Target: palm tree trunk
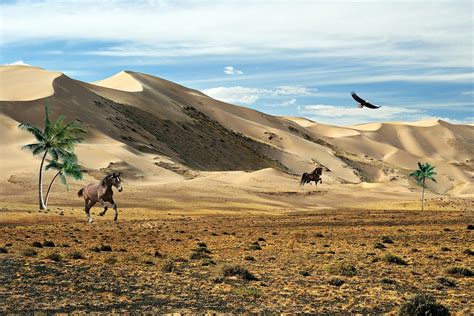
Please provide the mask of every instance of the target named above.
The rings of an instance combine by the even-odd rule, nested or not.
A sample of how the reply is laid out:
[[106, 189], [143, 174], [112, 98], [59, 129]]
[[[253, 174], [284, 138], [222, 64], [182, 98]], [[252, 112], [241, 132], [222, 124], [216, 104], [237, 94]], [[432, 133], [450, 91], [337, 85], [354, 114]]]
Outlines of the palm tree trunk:
[[425, 179], [423, 179], [422, 190], [421, 208], [422, 212], [424, 209], [424, 199], [425, 183]]
[[43, 167], [45, 159], [47, 154], [47, 150], [46, 150], [42, 158], [42, 159], [39, 172], [39, 206], [40, 210], [45, 210], [46, 208], [45, 203], [44, 205], [43, 194], [42, 186], [43, 184]]
[[57, 173], [53, 178], [48, 187], [48, 189], [46, 193], [45, 199], [45, 203], [44, 203], [47, 209], [49, 195], [53, 184], [58, 176], [59, 176], [61, 172], [57, 172]]

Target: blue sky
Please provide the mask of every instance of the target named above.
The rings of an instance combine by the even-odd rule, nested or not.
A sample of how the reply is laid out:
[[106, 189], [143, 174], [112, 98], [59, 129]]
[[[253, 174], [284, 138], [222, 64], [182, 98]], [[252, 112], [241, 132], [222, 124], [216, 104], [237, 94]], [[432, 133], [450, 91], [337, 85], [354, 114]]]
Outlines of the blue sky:
[[[1, 64], [23, 63], [63, 72], [73, 78], [89, 82], [103, 79], [122, 70], [133, 70], [158, 76], [202, 91], [215, 98], [278, 115], [304, 116], [320, 122], [343, 125], [377, 121], [411, 121], [430, 118], [440, 118], [457, 123], [474, 123], [473, 62], [473, 6], [471, 1], [374, 1], [86, 1], [1, 1]], [[378, 110], [358, 109], [350, 96], [352, 89], [382, 108]]]

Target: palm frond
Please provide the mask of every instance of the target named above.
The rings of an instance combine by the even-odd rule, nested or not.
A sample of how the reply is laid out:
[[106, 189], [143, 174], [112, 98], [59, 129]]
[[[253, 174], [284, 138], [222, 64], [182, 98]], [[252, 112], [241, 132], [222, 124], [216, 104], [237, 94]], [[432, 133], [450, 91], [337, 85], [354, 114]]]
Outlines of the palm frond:
[[40, 142], [44, 141], [45, 137], [44, 133], [38, 128], [28, 123], [22, 123], [18, 125], [19, 128], [27, 131], [33, 135], [38, 142]]

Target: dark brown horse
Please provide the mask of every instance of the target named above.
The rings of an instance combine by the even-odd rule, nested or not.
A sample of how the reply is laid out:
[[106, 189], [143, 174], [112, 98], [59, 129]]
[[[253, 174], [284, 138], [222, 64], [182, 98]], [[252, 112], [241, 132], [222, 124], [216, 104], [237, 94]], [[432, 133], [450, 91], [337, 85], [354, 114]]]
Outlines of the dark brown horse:
[[120, 177], [120, 173], [115, 173], [115, 172], [106, 176], [98, 183], [93, 184], [89, 184], [83, 188], [78, 191], [78, 196], [84, 198], [85, 206], [85, 210], [89, 223], [91, 223], [92, 219], [90, 215], [90, 209], [98, 202], [100, 202], [104, 208], [104, 210], [98, 214], [101, 216], [105, 215], [109, 205], [113, 207], [115, 214], [114, 221], [117, 221], [118, 215], [117, 205], [113, 199], [113, 193], [112, 186], [116, 187], [120, 193], [122, 190], [122, 186]]
[[303, 174], [300, 181], [300, 186], [302, 186], [307, 183], [311, 184], [311, 181], [314, 181], [316, 186], [317, 186], [318, 182], [322, 184], [322, 180], [321, 178], [323, 169], [322, 167], [318, 167], [317, 169], [316, 167], [312, 173], [303, 173]]

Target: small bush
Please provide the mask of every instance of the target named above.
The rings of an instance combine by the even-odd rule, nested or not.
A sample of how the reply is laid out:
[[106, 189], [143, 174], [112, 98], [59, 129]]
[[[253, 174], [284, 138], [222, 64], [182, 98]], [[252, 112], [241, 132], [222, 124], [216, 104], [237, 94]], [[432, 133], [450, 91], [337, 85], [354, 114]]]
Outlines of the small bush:
[[154, 256], [154, 257], [159, 258], [163, 258], [163, 256], [159, 251], [155, 251]]
[[388, 278], [383, 278], [382, 280], [381, 278], [381, 283], [388, 284], [396, 284], [396, 281], [392, 279]]
[[43, 247], [42, 243], [38, 241], [34, 241], [32, 244], [32, 247], [40, 248], [44, 248]]
[[77, 260], [78, 259], [82, 259], [84, 258], [81, 252], [77, 251], [72, 251], [74, 252], [69, 253], [69, 258]]
[[107, 257], [104, 261], [105, 263], [110, 264], [115, 264], [119, 261], [118, 260], [115, 256], [109, 256], [111, 257]]
[[446, 252], [451, 251], [451, 249], [447, 247], [443, 247], [442, 246], [441, 251]]
[[216, 264], [212, 259], [208, 258], [204, 260], [203, 260], [201, 264], [203, 266], [216, 265]]
[[325, 236], [323, 234], [318, 232], [319, 233], [315, 233], [314, 236], [314, 237], [321, 238]]
[[469, 224], [468, 226], [467, 224], [467, 230], [474, 230], [474, 225], [473, 224]]
[[452, 267], [447, 270], [448, 273], [452, 275], [456, 275], [470, 277], [474, 275], [474, 272], [468, 268], [464, 267]]
[[28, 248], [24, 250], [23, 249], [22, 254], [25, 256], [29, 257], [33, 257], [37, 255], [37, 253], [35, 249], [31, 248]]
[[246, 256], [245, 255], [244, 260], [251, 261], [255, 261], [255, 258], [252, 256]]
[[199, 247], [207, 248], [207, 244], [203, 242], [198, 242], [197, 245]]
[[50, 254], [46, 257], [46, 258], [56, 262], [60, 262], [62, 260], [62, 256], [59, 253], [55, 252]]
[[43, 243], [43, 247], [55, 247], [55, 245], [53, 241], [45, 240]]
[[241, 277], [242, 279], [251, 281], [253, 280], [257, 280], [257, 278], [247, 269], [238, 265], [225, 265], [222, 269], [222, 273], [225, 277], [229, 276], [233, 276], [237, 275]]
[[337, 278], [333, 278], [329, 280], [328, 283], [329, 284], [333, 286], [339, 287], [343, 285], [345, 282], [344, 280]]
[[382, 243], [378, 242], [374, 244], [374, 248], [377, 249], [384, 249], [388, 248]]
[[437, 279], [438, 283], [444, 286], [451, 287], [456, 287], [457, 285], [457, 284], [456, 280], [449, 278], [443, 277], [441, 277]]
[[175, 261], [167, 260], [161, 267], [161, 271], [165, 273], [170, 273], [176, 270], [176, 266], [174, 262]]
[[408, 265], [408, 262], [402, 258], [398, 256], [391, 254], [386, 254], [384, 258], [384, 261], [388, 263], [402, 265]]
[[256, 240], [259, 241], [266, 241], [265, 238], [261, 237], [260, 237]]
[[101, 245], [99, 249], [101, 251], [107, 252], [111, 252], [112, 251], [112, 247], [109, 245]]
[[90, 248], [90, 251], [99, 253], [100, 252], [100, 248], [98, 247], [92, 247], [94, 248]]
[[8, 250], [4, 247], [0, 247], [0, 253], [4, 253], [4, 254], [8, 253]]
[[393, 244], [394, 243], [392, 239], [391, 238], [387, 236], [383, 236], [381, 240], [382, 240], [382, 243], [391, 244]]
[[355, 266], [352, 264], [348, 262], [339, 262], [337, 263], [331, 264], [325, 267], [325, 269], [328, 273], [333, 274], [347, 276], [353, 276], [357, 274], [357, 270]]
[[249, 245], [248, 248], [250, 250], [260, 250], [262, 249], [260, 245], [255, 243], [253, 243]]
[[432, 315], [441, 316], [450, 315], [449, 310], [444, 306], [436, 302], [436, 300], [434, 296], [430, 294], [418, 294], [403, 304], [400, 308], [398, 315], [403, 316], [419, 316]]
[[306, 270], [301, 270], [303, 271], [299, 271], [299, 274], [303, 276], [310, 276], [310, 273]]
[[473, 256], [474, 255], [474, 251], [471, 250], [471, 249], [467, 249], [463, 251], [463, 254], [465, 254], [469, 256]]

